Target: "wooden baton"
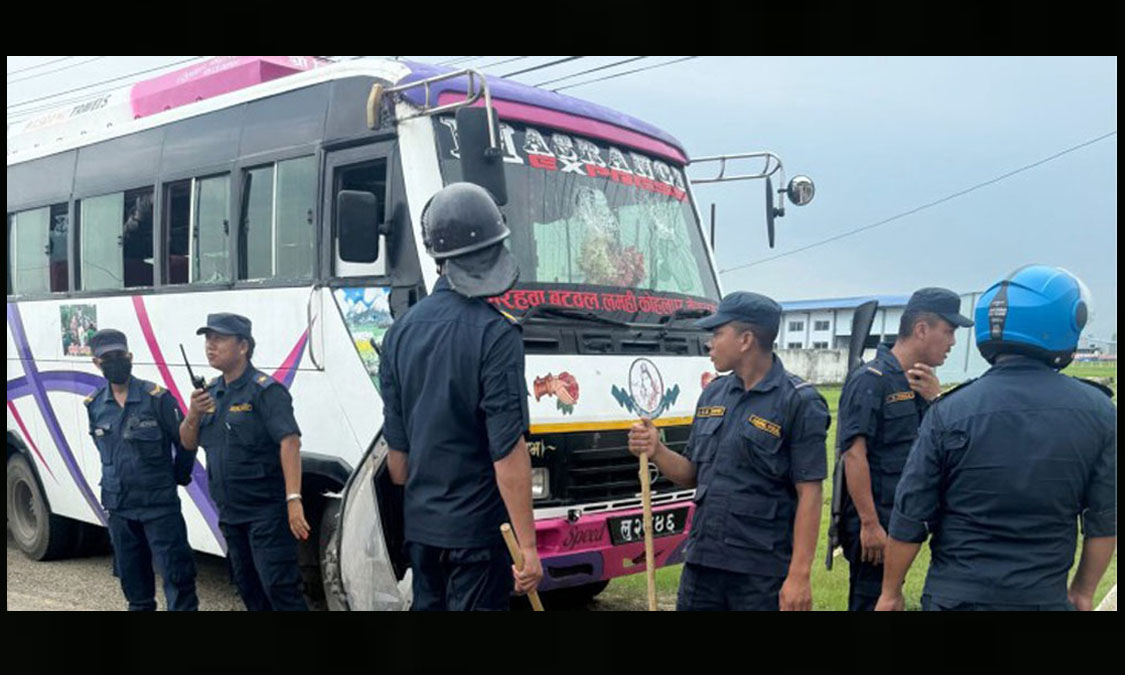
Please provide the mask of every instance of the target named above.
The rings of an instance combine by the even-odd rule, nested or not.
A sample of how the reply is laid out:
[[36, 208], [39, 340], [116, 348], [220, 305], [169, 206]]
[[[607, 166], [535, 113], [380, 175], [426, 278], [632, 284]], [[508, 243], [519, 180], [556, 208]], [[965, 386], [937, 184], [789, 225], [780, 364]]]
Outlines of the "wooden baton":
[[648, 468], [649, 460], [646, 454], [639, 455], [640, 463], [640, 478], [642, 490], [644, 541], [645, 546], [646, 566], [646, 575], [649, 611], [657, 611], [655, 583], [655, 572], [653, 534], [653, 521], [650, 478]]
[[[500, 526], [500, 529], [515, 565], [518, 570], [522, 571], [524, 563], [523, 555], [519, 548], [515, 535], [511, 527], [507, 522]], [[544, 611], [539, 597], [537, 591], [533, 590], [528, 593], [528, 596], [534, 611]]]

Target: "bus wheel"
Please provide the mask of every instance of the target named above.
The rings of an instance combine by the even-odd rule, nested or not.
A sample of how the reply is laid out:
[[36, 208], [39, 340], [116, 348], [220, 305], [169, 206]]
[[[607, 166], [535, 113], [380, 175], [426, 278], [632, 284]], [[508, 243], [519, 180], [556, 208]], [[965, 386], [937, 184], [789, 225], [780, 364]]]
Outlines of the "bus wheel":
[[7, 516], [8, 528], [21, 551], [33, 560], [48, 560], [64, 557], [70, 553], [75, 537], [74, 528], [77, 522], [52, 514], [34, 473], [26, 458], [22, 454], [14, 453], [7, 462]]

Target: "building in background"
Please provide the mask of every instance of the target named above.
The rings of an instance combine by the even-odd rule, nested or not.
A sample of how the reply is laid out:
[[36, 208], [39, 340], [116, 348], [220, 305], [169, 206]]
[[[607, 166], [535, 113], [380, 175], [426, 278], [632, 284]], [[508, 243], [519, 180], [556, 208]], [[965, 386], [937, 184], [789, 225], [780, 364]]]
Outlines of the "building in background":
[[[828, 365], [840, 363], [839, 357], [819, 356], [805, 352], [822, 350], [843, 351], [845, 360], [851, 337], [851, 327], [854, 310], [861, 304], [873, 299], [879, 301], [879, 307], [866, 342], [864, 360], [870, 360], [874, 355], [875, 348], [880, 342], [895, 343], [902, 315], [910, 296], [906, 295], [876, 295], [842, 298], [805, 300], [781, 302], [783, 311], [780, 329], [775, 348], [782, 352], [782, 358], [788, 368], [791, 360], [808, 365], [806, 379], [821, 382], [838, 381], [835, 371], [839, 369]], [[944, 383], [958, 382], [981, 375], [989, 366], [975, 348], [973, 328], [957, 328], [956, 342], [945, 362], [938, 370], [939, 379]], [[980, 292], [961, 294], [961, 315], [972, 317]], [[793, 371], [802, 374], [799, 369]]]

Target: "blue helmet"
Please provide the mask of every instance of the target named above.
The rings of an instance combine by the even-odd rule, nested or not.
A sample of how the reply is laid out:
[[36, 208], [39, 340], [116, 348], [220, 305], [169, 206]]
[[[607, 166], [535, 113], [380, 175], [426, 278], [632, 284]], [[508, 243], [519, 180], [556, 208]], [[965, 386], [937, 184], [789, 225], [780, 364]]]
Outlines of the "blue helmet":
[[975, 331], [978, 348], [988, 363], [994, 363], [997, 355], [1005, 353], [1021, 354], [1042, 360], [1056, 369], [1061, 369], [1070, 363], [1078, 346], [1079, 336], [1087, 321], [1091, 303], [1088, 289], [1076, 276], [1061, 268], [1039, 265], [1029, 265], [1020, 268], [991, 286], [980, 298], [975, 309]]

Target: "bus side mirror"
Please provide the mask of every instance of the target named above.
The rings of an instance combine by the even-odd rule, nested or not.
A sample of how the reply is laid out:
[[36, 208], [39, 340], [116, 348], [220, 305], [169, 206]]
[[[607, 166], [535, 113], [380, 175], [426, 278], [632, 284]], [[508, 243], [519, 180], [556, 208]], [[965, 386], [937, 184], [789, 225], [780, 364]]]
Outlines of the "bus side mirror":
[[[500, 206], [507, 203], [506, 184], [504, 170], [503, 153], [499, 146], [500, 140], [496, 110], [492, 109], [492, 134], [489, 129], [489, 109], [482, 107], [467, 107], [456, 110], [456, 120], [463, 180], [481, 186], [490, 192]], [[495, 138], [496, 147], [491, 146]]]
[[338, 193], [336, 208], [338, 232], [338, 247], [341, 260], [353, 263], [370, 263], [376, 261], [379, 255], [380, 215], [376, 196], [368, 191], [342, 190]]

